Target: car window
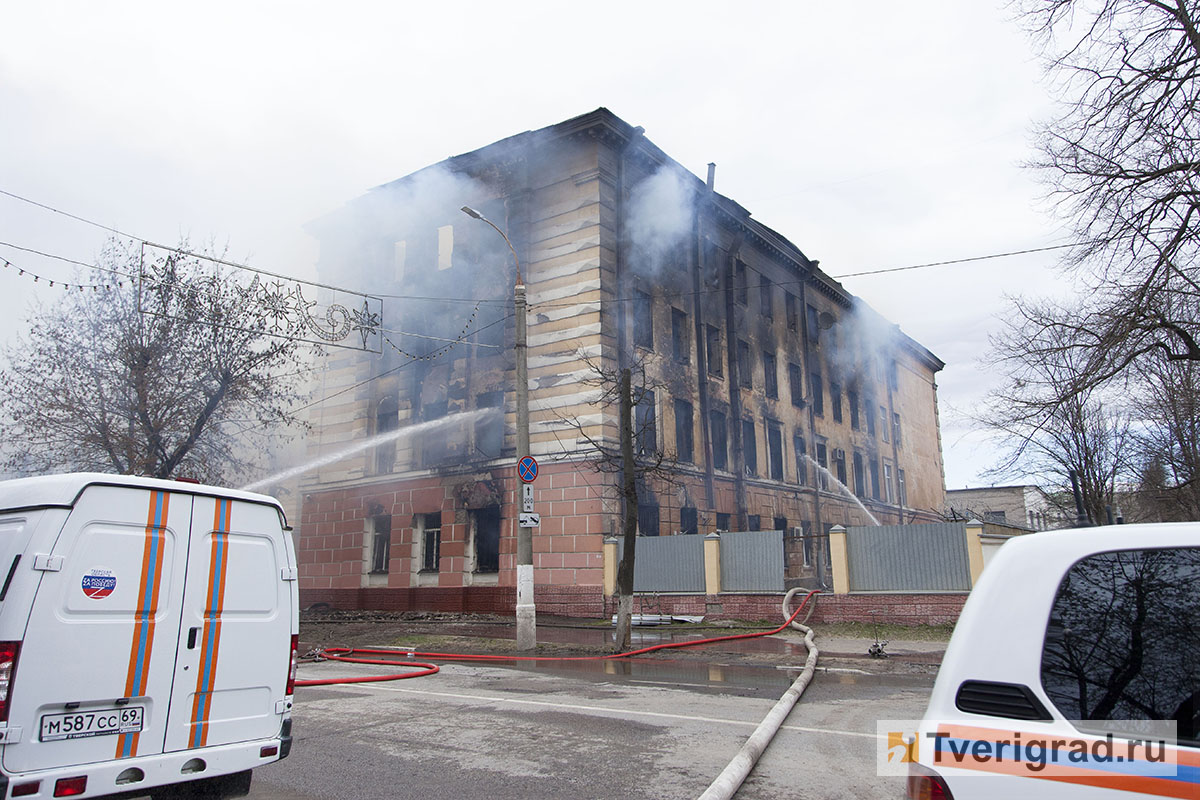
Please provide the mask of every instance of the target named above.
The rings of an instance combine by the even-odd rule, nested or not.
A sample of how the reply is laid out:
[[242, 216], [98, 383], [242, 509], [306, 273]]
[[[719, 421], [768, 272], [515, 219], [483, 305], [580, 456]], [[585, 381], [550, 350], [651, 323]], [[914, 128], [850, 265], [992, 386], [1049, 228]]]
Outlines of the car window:
[[1117, 551], [1092, 555], [1074, 563], [1059, 586], [1046, 633], [1041, 666], [1042, 685], [1052, 702], [1066, 718], [1074, 720], [1177, 720], [1179, 740], [1197, 744], [1200, 732], [1200, 547]]

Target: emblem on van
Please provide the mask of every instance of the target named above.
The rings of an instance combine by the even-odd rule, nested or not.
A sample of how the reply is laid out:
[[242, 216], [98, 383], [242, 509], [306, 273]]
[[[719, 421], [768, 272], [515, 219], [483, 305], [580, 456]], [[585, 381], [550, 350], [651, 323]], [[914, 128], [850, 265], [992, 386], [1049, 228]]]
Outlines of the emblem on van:
[[81, 583], [82, 589], [85, 595], [93, 599], [102, 599], [110, 595], [115, 589], [118, 580], [111, 570], [94, 568], [83, 576]]

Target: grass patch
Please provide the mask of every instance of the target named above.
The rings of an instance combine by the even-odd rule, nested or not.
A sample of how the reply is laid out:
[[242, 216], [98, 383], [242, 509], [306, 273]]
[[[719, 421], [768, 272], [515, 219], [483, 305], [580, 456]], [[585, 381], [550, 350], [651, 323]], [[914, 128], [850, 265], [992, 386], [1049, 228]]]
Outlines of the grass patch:
[[827, 623], [813, 626], [818, 636], [856, 638], [873, 640], [877, 635], [882, 640], [948, 641], [954, 629], [954, 623], [945, 623], [934, 625], [925, 625], [907, 626], [889, 623], [847, 622]]

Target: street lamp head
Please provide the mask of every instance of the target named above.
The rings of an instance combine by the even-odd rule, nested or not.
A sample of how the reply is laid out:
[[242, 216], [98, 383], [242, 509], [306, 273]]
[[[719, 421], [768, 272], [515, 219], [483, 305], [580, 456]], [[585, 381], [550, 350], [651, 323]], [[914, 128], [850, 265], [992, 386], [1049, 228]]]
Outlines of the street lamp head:
[[464, 206], [460, 209], [469, 216], [475, 219], [480, 220], [484, 219], [481, 213], [468, 206]]

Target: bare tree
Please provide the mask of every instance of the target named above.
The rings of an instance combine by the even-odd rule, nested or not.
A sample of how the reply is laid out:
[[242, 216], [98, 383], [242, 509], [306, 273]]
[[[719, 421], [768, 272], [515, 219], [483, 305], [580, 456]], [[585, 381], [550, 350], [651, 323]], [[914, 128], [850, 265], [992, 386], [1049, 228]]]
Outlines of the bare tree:
[[[1007, 374], [1007, 386], [992, 393], [976, 420], [1002, 434], [1006, 451], [991, 472], [996, 475], [1019, 473], [1036, 475], [1049, 486], [1069, 494], [1071, 471], [1078, 477], [1085, 510], [1091, 521], [1099, 525], [1107, 521], [1107, 508], [1112, 504], [1119, 477], [1127, 471], [1132, 443], [1129, 416], [1105, 398], [1101, 387], [1080, 388], [1076, 380], [1082, 369], [1075, 359], [1083, 357], [1069, 346], [1060, 330], [1043, 329], [1030, 336], [1027, 318], [1019, 316], [1009, 320], [1002, 332], [993, 338], [998, 367]], [[1041, 349], [1030, 350], [1031, 338]]]
[[[265, 335], [268, 315], [237, 282], [224, 280], [180, 248], [157, 262], [154, 281], [110, 281], [108, 291], [70, 291], [52, 305], [33, 310], [26, 335], [6, 352], [7, 365], [0, 372], [0, 409], [6, 418], [6, 466], [30, 473], [74, 469], [165, 477], [182, 474], [214, 482], [231, 479], [250, 462], [272, 431], [299, 422], [293, 411], [307, 361], [299, 343]], [[141, 253], [113, 241], [103, 251], [99, 266], [118, 273], [137, 274]], [[142, 305], [151, 305], [163, 313], [141, 313], [136, 292], [142, 291]]]
[[631, 641], [632, 611], [640, 494], [650, 482], [665, 486], [676, 486], [676, 457], [658, 446], [655, 407], [656, 386], [649, 381], [643, 361], [638, 360], [630, 367], [615, 369], [607, 368], [599, 361], [581, 355], [593, 374], [582, 383], [599, 390], [598, 405], [609, 408], [616, 404], [618, 411], [618, 429], [616, 442], [588, 430], [579, 420], [563, 419], [596, 454], [595, 466], [598, 471], [618, 476], [622, 515], [622, 553], [617, 572], [617, 622], [614, 642], [618, 652], [629, 649]]
[[1041, 129], [1041, 158], [1032, 165], [1044, 171], [1061, 211], [1071, 220], [1076, 245], [1066, 264], [1084, 279], [1086, 299], [1069, 307], [1020, 304], [1032, 338], [1028, 350], [1034, 360], [1055, 359], [1065, 352], [1080, 368], [1062, 387], [1062, 398], [1107, 382], [1152, 352], [1170, 361], [1200, 361], [1200, 288], [1197, 267], [1200, 262], [1200, 232], [1196, 224], [1200, 203], [1200, 81], [1200, 4], [1187, 0], [1017, 0], [1016, 6], [1043, 47], [1064, 111]]
[[1139, 519], [1200, 520], [1200, 364], [1151, 359], [1139, 365], [1137, 372], [1139, 378], [1132, 405], [1139, 422], [1134, 438], [1136, 457], [1140, 465], [1136, 503]]

